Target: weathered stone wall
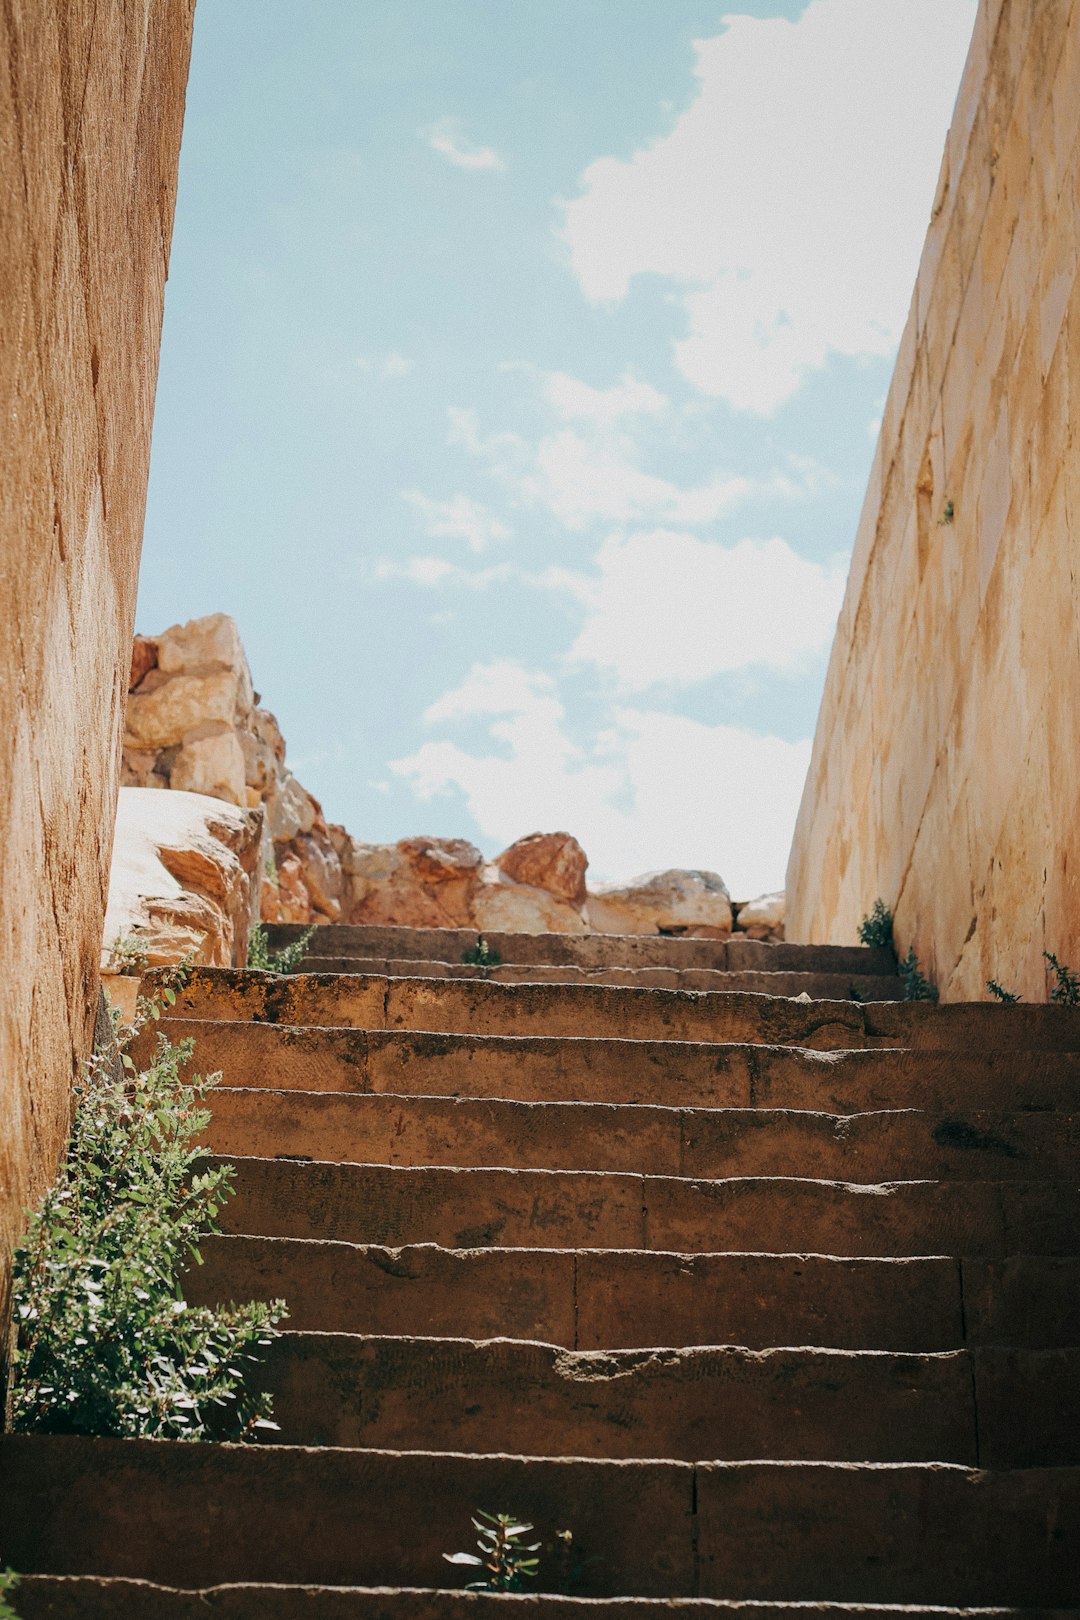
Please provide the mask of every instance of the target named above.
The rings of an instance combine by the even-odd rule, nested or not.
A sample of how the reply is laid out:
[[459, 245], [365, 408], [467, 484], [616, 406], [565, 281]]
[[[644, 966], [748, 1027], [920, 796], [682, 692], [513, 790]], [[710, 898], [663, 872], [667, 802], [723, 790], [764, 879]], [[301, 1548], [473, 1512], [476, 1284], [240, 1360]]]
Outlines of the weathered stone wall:
[[900, 349], [855, 548], [788, 872], [788, 938], [847, 942], [878, 894], [893, 908], [900, 948], [912, 944], [946, 999], [982, 998], [991, 975], [1034, 1001], [1045, 998], [1042, 949], [1080, 965], [1080, 444], [1080, 284], [1077, 280], [1080, 193], [1080, 0], [982, 0], [948, 141], [908, 324]]
[[0, 553], [0, 846], [5, 860], [0, 937], [0, 1322], [6, 1294], [6, 1261], [29, 1204], [53, 1172], [66, 1133], [71, 1076], [89, 1045], [98, 995], [98, 961], [109, 868], [168, 251], [194, 0], [7, 0], [0, 8]]

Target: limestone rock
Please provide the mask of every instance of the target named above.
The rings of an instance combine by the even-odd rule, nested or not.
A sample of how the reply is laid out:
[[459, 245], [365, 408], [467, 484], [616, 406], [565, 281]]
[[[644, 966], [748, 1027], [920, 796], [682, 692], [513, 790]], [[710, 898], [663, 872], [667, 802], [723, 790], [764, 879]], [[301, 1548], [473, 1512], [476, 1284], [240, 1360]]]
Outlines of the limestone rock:
[[247, 805], [244, 754], [235, 730], [225, 729], [214, 734], [189, 740], [180, 751], [170, 772], [169, 783], [171, 788], [220, 798], [241, 806]]
[[517, 840], [496, 857], [495, 864], [507, 877], [518, 883], [540, 889], [580, 907], [586, 899], [585, 873], [588, 865], [588, 858], [578, 841], [567, 832], [534, 833]]
[[484, 879], [474, 892], [471, 909], [473, 926], [485, 932], [580, 934], [586, 932], [586, 924], [579, 908], [548, 889], [515, 882], [508, 878], [494, 865], [485, 869]]
[[126, 716], [125, 744], [130, 747], [159, 749], [183, 744], [185, 737], [205, 726], [230, 726], [236, 722], [238, 682], [235, 674], [226, 670], [203, 674], [182, 674], [155, 682], [152, 678], [162, 673], [155, 669], [143, 682], [140, 690], [129, 695]]
[[753, 938], [765, 940], [782, 940], [784, 936], [785, 891], [778, 891], [736, 906], [735, 929]]
[[591, 930], [604, 933], [642, 934], [667, 933], [704, 937], [726, 938], [732, 932], [733, 918], [730, 896], [724, 881], [715, 873], [699, 870], [669, 870], [640, 876], [623, 885], [605, 885], [590, 892], [587, 904], [587, 920]]
[[166, 793], [146, 788], [125, 788], [120, 791], [104, 934], [106, 966], [118, 939], [135, 938], [151, 966], [178, 962], [186, 957], [207, 965], [244, 965], [250, 928], [258, 916], [261, 814], [225, 804], [220, 799], [179, 791]]
[[348, 922], [421, 927], [472, 927], [471, 900], [484, 862], [480, 851], [465, 840], [415, 837], [401, 840], [396, 845], [369, 845], [354, 841], [346, 866], [349, 878]]

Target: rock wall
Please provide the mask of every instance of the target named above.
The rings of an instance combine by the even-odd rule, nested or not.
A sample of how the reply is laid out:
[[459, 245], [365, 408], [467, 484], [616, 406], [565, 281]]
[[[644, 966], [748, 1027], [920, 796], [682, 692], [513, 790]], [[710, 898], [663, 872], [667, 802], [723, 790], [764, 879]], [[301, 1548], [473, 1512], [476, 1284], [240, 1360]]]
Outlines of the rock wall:
[[131, 640], [163, 302], [192, 20], [192, 0], [7, 0], [0, 10], [0, 550], [4, 565], [0, 607], [0, 845], [5, 857], [0, 958], [0, 1324], [7, 1295], [7, 1260], [25, 1212], [52, 1176], [66, 1134], [71, 1080], [90, 1043], [98, 995], [98, 963], [112, 840], [127, 659]]
[[[259, 705], [236, 623], [219, 613], [134, 640], [123, 753], [124, 789], [180, 789], [189, 795], [208, 795], [263, 814], [261, 916], [266, 921], [478, 928], [482, 931], [680, 933], [726, 938], [736, 927], [759, 939], [783, 938], [783, 895], [771, 895], [739, 907], [716, 873], [669, 871], [587, 891], [587, 855], [567, 832], [535, 833], [519, 839], [490, 863], [469, 841], [416, 836], [390, 844], [367, 844], [325, 819], [321, 806], [287, 768], [285, 743], [273, 713]], [[176, 899], [167, 884], [150, 911], [131, 916], [131, 932], [147, 940], [155, 960], [176, 960], [169, 937], [152, 918], [168, 915]], [[138, 814], [147, 832], [153, 824], [153, 798], [141, 802]], [[117, 851], [117, 877], [129, 856], [121, 827]]]
[[1080, 0], [982, 0], [950, 133], [908, 323], [901, 344], [860, 525], [788, 870], [788, 935], [795, 940], [848, 941], [878, 895], [893, 909], [901, 949], [912, 945], [946, 1000], [981, 997], [991, 976], [1033, 1001], [1045, 998], [1042, 949], [1080, 966], [1080, 533], [1080, 282], [1076, 279], [1080, 241]]

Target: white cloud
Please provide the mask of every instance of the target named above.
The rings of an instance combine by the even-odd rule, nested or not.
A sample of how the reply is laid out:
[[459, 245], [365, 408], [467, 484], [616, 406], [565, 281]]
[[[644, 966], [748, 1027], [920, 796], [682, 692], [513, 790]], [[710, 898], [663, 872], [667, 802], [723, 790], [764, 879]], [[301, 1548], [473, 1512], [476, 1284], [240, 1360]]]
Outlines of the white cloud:
[[741, 900], [780, 886], [810, 752], [809, 739], [793, 743], [728, 726], [710, 726], [679, 716], [629, 708], [616, 711], [614, 724], [582, 746], [566, 735], [564, 706], [550, 677], [508, 660], [473, 667], [463, 684], [443, 695], [425, 714], [428, 724], [449, 724], [479, 716], [489, 717], [489, 750], [474, 754], [449, 741], [428, 741], [408, 757], [390, 763], [391, 771], [410, 782], [420, 802], [460, 791], [484, 838], [499, 846], [535, 828], [569, 828], [590, 854], [592, 879], [627, 877], [659, 866], [703, 867], [719, 871]]
[[782, 404], [829, 355], [888, 356], [901, 333], [927, 224], [948, 121], [973, 23], [977, 0], [812, 0], [797, 22], [728, 15], [720, 35], [696, 42], [698, 96], [670, 132], [625, 161], [604, 156], [587, 167], [580, 195], [564, 205], [563, 235], [584, 291], [594, 300], [621, 300], [635, 275], [652, 274], [678, 283], [688, 334], [675, 348], [676, 363], [691, 384], [739, 409], [766, 415]]
[[579, 419], [610, 426], [628, 416], [663, 415], [670, 410], [670, 402], [666, 396], [650, 384], [639, 380], [628, 373], [616, 384], [605, 389], [597, 388], [566, 373], [557, 372], [544, 375], [544, 394], [548, 401], [563, 419]]
[[461, 494], [444, 501], [435, 500], [417, 491], [404, 491], [402, 498], [419, 512], [424, 522], [425, 530], [431, 537], [464, 539], [472, 551], [481, 552], [492, 542], [508, 539], [512, 532], [487, 507]]
[[[517, 505], [543, 508], [569, 530], [584, 530], [597, 523], [647, 521], [691, 525], [708, 524], [728, 515], [739, 505], [757, 496], [799, 500], [812, 494], [833, 476], [807, 458], [793, 458], [761, 479], [721, 470], [700, 486], [686, 488], [644, 469], [641, 448], [634, 434], [618, 424], [628, 413], [624, 404], [611, 403], [612, 394], [625, 401], [623, 385], [611, 390], [594, 390], [572, 378], [561, 377], [557, 391], [562, 409], [576, 411], [579, 427], [559, 426], [532, 445], [517, 433], [483, 434], [476, 411], [453, 406], [449, 411], [449, 441], [487, 464], [488, 471]], [[642, 392], [640, 410], [648, 409]]]
[[476, 146], [462, 135], [460, 119], [445, 117], [417, 132], [432, 149], [456, 167], [476, 171], [504, 171], [508, 165], [495, 149], [489, 146]]
[[381, 357], [362, 355], [356, 357], [356, 367], [362, 374], [375, 376], [383, 380], [396, 380], [406, 376], [413, 370], [414, 362], [396, 351], [392, 351]]
[[845, 588], [846, 558], [825, 566], [799, 556], [783, 539], [744, 539], [729, 548], [679, 532], [656, 530], [608, 538], [598, 553], [599, 576], [586, 621], [569, 655], [572, 662], [591, 662], [612, 670], [625, 690], [640, 691], [659, 681], [690, 683], [756, 665], [788, 670], [829, 645]]
[[444, 559], [428, 556], [415, 556], [402, 565], [389, 560], [384, 560], [377, 563], [374, 570], [375, 577], [380, 580], [399, 578], [421, 586], [434, 587], [455, 572], [454, 565]]

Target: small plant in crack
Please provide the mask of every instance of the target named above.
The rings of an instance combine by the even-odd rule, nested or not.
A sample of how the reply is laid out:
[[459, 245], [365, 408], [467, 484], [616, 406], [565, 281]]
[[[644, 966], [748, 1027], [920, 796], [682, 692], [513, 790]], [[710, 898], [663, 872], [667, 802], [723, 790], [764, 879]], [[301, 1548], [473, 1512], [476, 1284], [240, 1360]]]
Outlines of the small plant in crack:
[[489, 967], [496, 966], [501, 963], [501, 957], [498, 951], [492, 947], [482, 934], [478, 938], [476, 945], [462, 954], [462, 959], [463, 964]]
[[1044, 950], [1043, 956], [1047, 964], [1047, 973], [1053, 977], [1049, 995], [1050, 1002], [1068, 1005], [1080, 1005], [1080, 976], [1066, 965], [1061, 964], [1055, 954]]
[[1006, 989], [995, 979], [991, 978], [986, 983], [986, 989], [996, 1000], [1004, 1004], [1017, 1004], [1021, 999], [1018, 993], [1012, 992]]
[[9, 1601], [9, 1596], [15, 1589], [19, 1582], [19, 1577], [13, 1569], [8, 1568], [0, 1572], [0, 1620], [19, 1620], [17, 1612]]
[[484, 1572], [466, 1586], [466, 1591], [513, 1592], [522, 1590], [522, 1581], [536, 1579], [539, 1569], [539, 1559], [535, 1556], [540, 1550], [541, 1542], [529, 1543], [523, 1539], [535, 1529], [531, 1523], [517, 1521], [514, 1516], [501, 1513], [493, 1514], [477, 1509], [479, 1516], [471, 1521], [477, 1533], [478, 1554], [463, 1552], [442, 1555], [447, 1562]]
[[910, 946], [906, 956], [899, 962], [898, 971], [904, 986], [904, 999], [908, 1001], [925, 1001], [936, 1002], [938, 998], [938, 990], [927, 978], [922, 970], [913, 946]]

